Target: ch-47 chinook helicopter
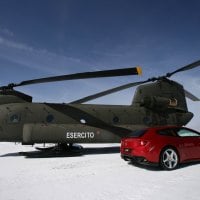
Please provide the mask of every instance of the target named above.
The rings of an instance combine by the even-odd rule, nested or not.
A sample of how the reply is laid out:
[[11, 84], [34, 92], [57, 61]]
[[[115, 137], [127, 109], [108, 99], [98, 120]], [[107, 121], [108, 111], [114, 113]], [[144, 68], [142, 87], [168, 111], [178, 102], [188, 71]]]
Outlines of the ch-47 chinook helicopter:
[[[165, 75], [138, 82], [130, 83], [95, 94], [72, 102], [68, 104], [50, 103], [33, 103], [31, 96], [15, 90], [13, 88], [20, 86], [50, 82], [77, 79], [94, 78], [129, 75], [134, 74], [141, 74], [140, 67], [80, 73], [76, 74], [58, 76], [29, 80], [16, 84], [12, 83], [5, 86], [0, 86], [0, 141], [19, 142], [23, 144], [48, 143], [56, 143], [60, 149], [68, 149], [75, 143], [118, 143], [122, 137], [127, 136], [137, 129], [153, 126], [170, 125], [186, 125], [192, 119], [193, 114], [187, 110], [186, 97], [194, 101], [199, 101], [199, 99], [184, 89], [182, 85], [168, 78], [177, 73], [195, 68], [200, 66], [200, 60]], [[83, 104], [82, 103], [116, 92], [135, 86], [138, 86], [131, 105], [105, 105]]]

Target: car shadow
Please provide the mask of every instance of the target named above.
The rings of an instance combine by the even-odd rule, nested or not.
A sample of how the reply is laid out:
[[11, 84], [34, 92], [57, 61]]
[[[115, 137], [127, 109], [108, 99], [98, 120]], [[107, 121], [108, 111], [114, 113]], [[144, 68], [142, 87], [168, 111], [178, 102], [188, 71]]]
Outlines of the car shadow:
[[189, 167], [195, 165], [200, 165], [200, 161], [191, 161], [193, 162], [189, 162], [180, 164], [179, 168], [184, 168]]
[[[128, 164], [134, 166], [132, 167], [136, 167], [150, 171], [164, 171], [159, 165], [157, 166], [145, 165], [137, 163], [132, 163], [134, 162], [129, 161]], [[194, 162], [190, 162], [179, 164], [181, 165], [177, 166], [179, 167], [171, 171], [177, 170], [183, 168], [190, 167], [194, 165], [199, 165], [200, 163], [200, 161], [192, 161]], [[167, 171], [166, 169], [165, 171]]]
[[115, 146], [113, 147], [90, 147], [84, 148], [80, 151], [63, 151], [47, 150], [41, 151], [37, 150], [25, 152], [17, 152], [5, 154], [0, 156], [1, 157], [10, 157], [23, 156], [27, 158], [41, 158], [60, 157], [72, 157], [89, 155], [106, 154], [111, 154], [118, 153], [120, 152], [120, 148], [119, 146], [115, 147]]
[[147, 170], [152, 171], [162, 171], [162, 169], [158, 166], [145, 165], [137, 163], [136, 163], [129, 161], [128, 164], [134, 167], [136, 167]]

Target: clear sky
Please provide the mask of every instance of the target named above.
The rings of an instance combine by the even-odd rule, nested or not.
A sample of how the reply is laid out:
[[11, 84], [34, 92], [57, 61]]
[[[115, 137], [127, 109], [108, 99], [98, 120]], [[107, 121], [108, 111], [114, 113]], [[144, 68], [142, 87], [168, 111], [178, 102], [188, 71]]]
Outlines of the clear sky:
[[[141, 65], [143, 69], [143, 73], [142, 77], [130, 76], [132, 77], [111, 78], [75, 81], [28, 86], [18, 89], [33, 96], [34, 101], [63, 102], [68, 102], [108, 88], [135, 81], [141, 81], [153, 76], [163, 75], [185, 65], [200, 59], [200, 1], [195, 0], [96, 0], [0, 0], [0, 84], [3, 85], [13, 82], [53, 75], [59, 75], [87, 71], [108, 69]], [[172, 77], [173, 80], [177, 80], [189, 91], [200, 97], [200, 67], [189, 71], [180, 73]], [[97, 103], [120, 104], [130, 104], [135, 89], [128, 90], [99, 99], [93, 102]], [[198, 124], [200, 119], [199, 109], [200, 103], [194, 103], [188, 99], [188, 108], [196, 114], [191, 126], [200, 128]]]

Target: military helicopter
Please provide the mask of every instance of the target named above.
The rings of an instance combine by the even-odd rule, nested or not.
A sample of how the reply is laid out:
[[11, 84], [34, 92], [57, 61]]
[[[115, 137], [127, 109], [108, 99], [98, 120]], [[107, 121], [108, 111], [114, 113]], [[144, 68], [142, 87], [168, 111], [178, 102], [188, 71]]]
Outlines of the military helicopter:
[[[195, 68], [200, 66], [200, 60], [175, 70], [163, 76], [150, 78], [144, 81], [130, 83], [91, 95], [67, 104], [53, 103], [32, 103], [32, 97], [13, 89], [16, 87], [27, 85], [45, 83], [59, 81], [92, 78], [96, 78], [118, 76], [124, 76], [133, 74], [137, 75], [141, 74], [141, 67], [88, 72], [58, 76], [48, 77], [24, 81], [17, 84], [13, 83], [0, 87], [0, 141], [15, 142], [19, 142], [25, 145], [32, 145], [38, 143], [56, 143], [60, 149], [67, 149], [77, 143], [118, 143], [122, 137], [129, 136], [134, 130], [147, 127], [167, 125], [175, 125], [182, 126], [187, 124], [193, 118], [193, 113], [189, 112], [186, 103], [186, 96], [195, 102], [200, 100], [189, 92], [185, 90], [182, 85], [169, 79], [173, 75], [177, 73]], [[135, 86], [138, 86], [131, 105], [106, 105], [82, 104], [91, 100]]]

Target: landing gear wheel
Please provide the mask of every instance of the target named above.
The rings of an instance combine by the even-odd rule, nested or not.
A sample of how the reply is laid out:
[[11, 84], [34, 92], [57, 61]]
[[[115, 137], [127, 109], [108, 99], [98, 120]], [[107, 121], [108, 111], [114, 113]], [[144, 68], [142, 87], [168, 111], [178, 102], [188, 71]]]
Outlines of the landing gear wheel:
[[58, 143], [58, 144], [53, 146], [47, 147], [35, 147], [36, 149], [41, 151], [45, 152], [49, 151], [47, 152], [53, 151], [51, 152], [61, 153], [65, 152], [72, 153], [81, 153], [83, 149], [84, 148], [80, 145], [69, 143], [71, 144], [65, 143]]
[[64, 143], [58, 143], [58, 144], [55, 149], [57, 152], [63, 152], [76, 153], [80, 153], [83, 149], [84, 148], [80, 145], [69, 143], [70, 144]]
[[160, 159], [160, 164], [163, 169], [168, 170], [172, 170], [176, 169], [179, 163], [179, 158], [178, 154], [176, 150], [170, 147], [167, 148], [166, 148], [161, 152]]
[[37, 146], [34, 148], [40, 151], [49, 151], [55, 149], [55, 144], [54, 146], [50, 146], [46, 147], [45, 146], [41, 147]]
[[81, 152], [83, 149], [84, 148], [80, 145], [76, 144], [71, 144], [70, 142], [69, 146], [69, 150], [75, 153]]

